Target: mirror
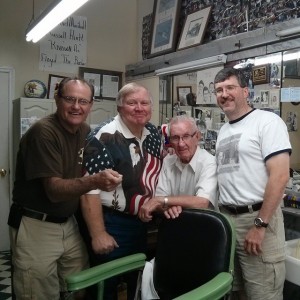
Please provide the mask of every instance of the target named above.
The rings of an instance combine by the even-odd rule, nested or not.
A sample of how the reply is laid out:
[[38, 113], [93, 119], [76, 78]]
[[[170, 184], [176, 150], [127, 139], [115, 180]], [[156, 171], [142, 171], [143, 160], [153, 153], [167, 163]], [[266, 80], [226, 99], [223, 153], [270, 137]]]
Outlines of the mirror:
[[[224, 67], [220, 66], [207, 69], [203, 69], [193, 72], [161, 77], [161, 81], [165, 81], [165, 86], [167, 86], [166, 99], [160, 105], [161, 117], [162, 123], [166, 122], [174, 115], [186, 114], [197, 119], [197, 123], [202, 134], [202, 139], [200, 145], [211, 153], [215, 155], [215, 145], [219, 129], [227, 121], [224, 113], [218, 108], [216, 98], [213, 92], [214, 88], [213, 82], [216, 73]], [[243, 71], [248, 82], [249, 92], [249, 105], [255, 108], [268, 110], [280, 115], [280, 89], [282, 77], [282, 52], [271, 54], [228, 63], [225, 67], [229, 66], [241, 69]]]
[[291, 50], [283, 52], [283, 70], [282, 87], [285, 91], [290, 93], [290, 98], [282, 99], [282, 112], [281, 116], [286, 123], [288, 128], [290, 139], [292, 145], [291, 164], [291, 168], [298, 171], [300, 170], [300, 159], [299, 155], [300, 147], [299, 130], [297, 122], [300, 115], [300, 106], [297, 104], [300, 104], [300, 50]]

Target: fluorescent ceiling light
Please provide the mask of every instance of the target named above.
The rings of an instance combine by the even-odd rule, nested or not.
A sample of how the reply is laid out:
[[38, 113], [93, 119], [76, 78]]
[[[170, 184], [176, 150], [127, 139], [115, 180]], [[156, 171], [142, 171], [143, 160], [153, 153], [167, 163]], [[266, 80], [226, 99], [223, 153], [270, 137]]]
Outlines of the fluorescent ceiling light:
[[280, 37], [284, 37], [292, 35], [300, 34], [300, 27], [298, 26], [299, 27], [295, 27], [282, 30], [277, 32], [276, 35], [276, 36]]
[[227, 56], [223, 54], [219, 55], [205, 58], [176, 65], [167, 67], [165, 68], [159, 69], [155, 71], [156, 75], [160, 76], [161, 75], [168, 75], [176, 73], [180, 73], [188, 71], [196, 70], [219, 65], [225, 63], [227, 59]]
[[34, 42], [34, 43], [38, 41], [50, 31], [54, 28], [73, 13], [84, 4], [89, 0], [55, 0], [45, 9], [39, 17], [30, 24], [26, 32], [26, 41], [30, 41]]
[[241, 62], [236, 65], [235, 65], [232, 67], [236, 69], [240, 69], [247, 68], [249, 66], [254, 65], [254, 59], [249, 59], [245, 60]]
[[282, 56], [280, 52], [279, 53], [271, 54], [272, 55], [261, 56], [255, 57], [255, 60], [254, 65], [257, 66], [267, 64], [276, 63], [280, 63], [282, 59]]

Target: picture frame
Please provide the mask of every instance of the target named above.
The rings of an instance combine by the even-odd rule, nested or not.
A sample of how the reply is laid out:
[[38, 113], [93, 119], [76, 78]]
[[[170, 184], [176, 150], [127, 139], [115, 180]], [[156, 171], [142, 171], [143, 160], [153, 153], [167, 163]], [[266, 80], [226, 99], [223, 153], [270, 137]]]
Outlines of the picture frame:
[[106, 70], [91, 68], [79, 67], [79, 76], [94, 85], [94, 100], [115, 100], [119, 90], [121, 89], [122, 83], [122, 72]]
[[260, 94], [261, 104], [262, 107], [269, 107], [270, 95], [270, 90], [260, 90]]
[[151, 41], [151, 46], [150, 53], [149, 57], [152, 57], [168, 53], [175, 51], [177, 40], [178, 25], [181, 0], [155, 0], [154, 3], [152, 28]]
[[265, 65], [256, 66], [252, 67], [252, 71], [253, 83], [254, 85], [261, 84], [269, 83], [269, 64], [265, 64]]
[[66, 78], [66, 76], [55, 75], [53, 74], [49, 74], [48, 81], [47, 98], [50, 99], [54, 99], [54, 98], [55, 91], [57, 87], [57, 83], [58, 85], [62, 79]]
[[192, 47], [201, 44], [207, 27], [209, 18], [211, 14], [212, 7], [210, 6], [203, 9], [195, 12], [188, 15], [187, 16], [184, 22], [183, 29], [180, 36], [179, 42], [176, 50], [180, 50]]
[[192, 87], [190, 86], [177, 86], [177, 100], [180, 104], [181, 105], [185, 105], [183, 106], [187, 105], [187, 102], [186, 95], [192, 92]]

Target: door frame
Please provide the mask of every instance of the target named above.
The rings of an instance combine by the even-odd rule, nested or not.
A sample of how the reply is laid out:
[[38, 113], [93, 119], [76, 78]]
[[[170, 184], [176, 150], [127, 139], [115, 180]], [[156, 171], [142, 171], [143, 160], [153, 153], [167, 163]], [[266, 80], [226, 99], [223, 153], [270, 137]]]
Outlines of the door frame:
[[1, 67], [0, 65], [0, 72], [3, 73], [8, 73], [9, 79], [8, 102], [9, 100], [8, 107], [9, 125], [8, 130], [9, 152], [9, 187], [10, 191], [9, 192], [9, 202], [10, 204], [12, 200], [13, 178], [13, 171], [12, 173], [13, 165], [13, 121], [12, 106], [13, 108], [12, 102], [15, 98], [15, 69], [12, 67]]

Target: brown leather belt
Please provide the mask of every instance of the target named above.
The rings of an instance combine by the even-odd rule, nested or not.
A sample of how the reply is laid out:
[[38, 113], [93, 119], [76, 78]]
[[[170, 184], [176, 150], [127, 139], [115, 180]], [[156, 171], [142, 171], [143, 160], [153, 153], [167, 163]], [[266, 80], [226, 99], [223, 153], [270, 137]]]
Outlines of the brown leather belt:
[[222, 205], [222, 207], [231, 213], [234, 214], [252, 213], [252, 212], [260, 210], [260, 209], [262, 206], [263, 202], [262, 202], [251, 205], [243, 206], [226, 205]]
[[49, 215], [45, 213], [35, 211], [24, 208], [23, 209], [23, 214], [21, 215], [31, 218], [36, 219], [42, 221], [54, 223], [64, 223], [70, 218], [68, 217], [58, 217]]

